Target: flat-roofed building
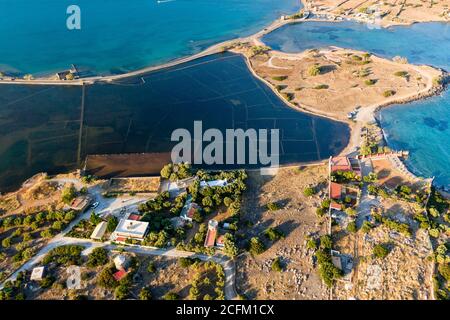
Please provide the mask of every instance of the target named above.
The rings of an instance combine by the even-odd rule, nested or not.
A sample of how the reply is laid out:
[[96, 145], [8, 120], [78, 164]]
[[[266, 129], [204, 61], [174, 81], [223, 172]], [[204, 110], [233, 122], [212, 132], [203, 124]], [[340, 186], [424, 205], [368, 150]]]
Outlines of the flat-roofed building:
[[70, 209], [82, 212], [84, 212], [92, 202], [92, 198], [91, 197], [87, 195], [82, 195], [84, 196], [79, 196], [73, 199], [71, 203], [70, 204]]
[[139, 240], [143, 240], [147, 232], [149, 224], [150, 223], [146, 222], [131, 220], [121, 219], [116, 229], [113, 234], [113, 239], [117, 240], [122, 238], [129, 239]]
[[29, 280], [40, 281], [43, 279], [45, 271], [45, 267], [43, 266], [39, 267], [37, 267], [33, 269]]
[[101, 221], [95, 228], [90, 237], [91, 239], [98, 240], [102, 240], [107, 228], [107, 222], [103, 221]]

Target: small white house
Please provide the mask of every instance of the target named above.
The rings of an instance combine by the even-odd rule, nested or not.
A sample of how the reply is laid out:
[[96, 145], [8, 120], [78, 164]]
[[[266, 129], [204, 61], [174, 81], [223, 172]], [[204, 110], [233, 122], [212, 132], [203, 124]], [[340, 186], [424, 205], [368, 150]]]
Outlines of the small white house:
[[147, 232], [148, 227], [149, 223], [140, 221], [121, 219], [116, 229], [113, 234], [113, 239], [117, 241], [124, 241], [127, 239], [143, 240]]
[[115, 266], [117, 270], [126, 270], [129, 264], [129, 259], [127, 256], [119, 254], [119, 255], [116, 256], [113, 261], [114, 261]]
[[91, 239], [96, 240], [102, 240], [107, 228], [107, 222], [103, 221], [96, 226], [90, 237]]
[[45, 268], [44, 266], [40, 266], [42, 267], [37, 267], [33, 269], [31, 275], [30, 280], [35, 281], [40, 281], [42, 280], [44, 276]]

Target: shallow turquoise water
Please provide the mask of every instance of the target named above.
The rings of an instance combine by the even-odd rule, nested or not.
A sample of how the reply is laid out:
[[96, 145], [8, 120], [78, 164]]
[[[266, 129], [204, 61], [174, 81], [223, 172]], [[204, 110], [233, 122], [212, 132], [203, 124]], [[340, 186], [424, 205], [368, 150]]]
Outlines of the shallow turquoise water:
[[[160, 3], [156, 0], [43, 0], [36, 1], [24, 0], [0, 0], [0, 71], [7, 72], [39, 74], [67, 69], [74, 64], [95, 74], [121, 73], [156, 64], [200, 51], [206, 47], [224, 40], [254, 33], [283, 14], [294, 12], [300, 8], [299, 0], [171, 0]], [[81, 8], [81, 30], [68, 30], [66, 26], [66, 8], [73, 3]]]
[[[307, 49], [332, 45], [368, 51], [384, 57], [402, 56], [408, 58], [409, 62], [420, 64], [427, 64], [450, 70], [450, 25], [442, 23], [431, 23], [417, 24], [406, 27], [394, 27], [386, 29], [369, 29], [365, 25], [351, 22], [334, 23], [318, 22], [313, 22], [293, 25], [284, 27], [266, 36], [263, 40], [269, 45], [276, 49], [289, 52], [301, 51]], [[437, 184], [450, 186], [450, 94], [447, 90], [443, 95], [405, 105], [400, 105], [382, 109], [380, 116], [380, 120], [386, 134], [388, 143], [392, 147], [398, 149], [408, 149], [412, 152], [407, 164], [415, 173], [428, 177], [435, 176]]]

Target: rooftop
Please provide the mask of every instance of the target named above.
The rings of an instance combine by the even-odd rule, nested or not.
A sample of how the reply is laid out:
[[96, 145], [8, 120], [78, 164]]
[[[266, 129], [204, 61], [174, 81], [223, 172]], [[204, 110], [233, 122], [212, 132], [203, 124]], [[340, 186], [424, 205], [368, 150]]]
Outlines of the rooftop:
[[330, 198], [335, 199], [339, 199], [341, 198], [342, 190], [342, 185], [339, 184], [334, 182], [330, 182]]
[[122, 235], [133, 237], [144, 237], [147, 230], [149, 224], [148, 222], [144, 222], [132, 220], [121, 219], [115, 231], [115, 233]]
[[103, 236], [106, 231], [107, 227], [107, 222], [103, 221], [101, 221], [95, 228], [90, 237], [91, 239], [100, 240], [101, 240]]
[[351, 163], [348, 157], [340, 156], [342, 157], [332, 157], [330, 160], [330, 162], [331, 172], [338, 171], [338, 170], [345, 171], [351, 171], [352, 169]]

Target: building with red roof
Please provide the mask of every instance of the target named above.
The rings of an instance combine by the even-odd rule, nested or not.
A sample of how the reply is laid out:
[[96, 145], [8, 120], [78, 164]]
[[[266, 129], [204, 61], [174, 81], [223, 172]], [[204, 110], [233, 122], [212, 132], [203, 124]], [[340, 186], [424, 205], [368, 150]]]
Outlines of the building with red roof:
[[208, 224], [208, 228], [205, 240], [204, 246], [207, 247], [214, 247], [215, 245], [217, 235], [218, 231], [218, 222], [215, 220], [209, 220]]
[[349, 158], [344, 156], [339, 156], [341, 157], [331, 157], [330, 160], [330, 170], [331, 172], [340, 171], [352, 171], [352, 166]]
[[341, 199], [343, 190], [343, 186], [340, 184], [334, 182], [330, 182], [329, 190], [330, 198], [332, 199], [339, 200]]
[[114, 277], [116, 281], [119, 281], [125, 277], [128, 273], [128, 272], [123, 269], [120, 270], [113, 274], [113, 278]]

